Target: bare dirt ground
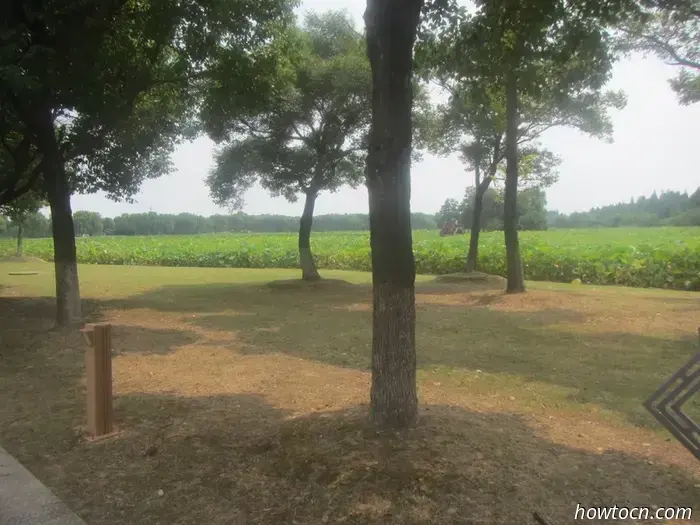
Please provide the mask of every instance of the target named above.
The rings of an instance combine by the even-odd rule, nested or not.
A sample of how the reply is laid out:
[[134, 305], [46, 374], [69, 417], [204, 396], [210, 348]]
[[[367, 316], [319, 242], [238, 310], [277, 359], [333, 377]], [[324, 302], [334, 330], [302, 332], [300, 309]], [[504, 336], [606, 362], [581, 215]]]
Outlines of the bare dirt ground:
[[[52, 331], [51, 273], [43, 265], [39, 276], [12, 278], [0, 271], [0, 442], [91, 525], [172, 524], [527, 524], [536, 510], [552, 525], [572, 523], [576, 506], [694, 506], [695, 519], [683, 523], [700, 523], [700, 464], [644, 411], [640, 403], [696, 350], [699, 296], [688, 293], [538, 284], [525, 295], [506, 296], [493, 287], [421, 282], [417, 287], [420, 424], [400, 435], [380, 434], [366, 424], [371, 336], [371, 293], [363, 274], [323, 273], [344, 281], [298, 287], [288, 281], [295, 272], [111, 267], [80, 267], [87, 320], [113, 324], [115, 411], [119, 436], [91, 444], [84, 439], [84, 342], [79, 333]], [[700, 414], [697, 401], [688, 412]]]

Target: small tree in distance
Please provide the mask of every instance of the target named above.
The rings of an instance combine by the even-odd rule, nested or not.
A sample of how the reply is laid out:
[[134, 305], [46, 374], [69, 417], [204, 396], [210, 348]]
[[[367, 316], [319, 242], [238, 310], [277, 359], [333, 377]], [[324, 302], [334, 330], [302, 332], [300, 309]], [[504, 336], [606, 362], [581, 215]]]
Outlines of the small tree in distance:
[[0, 207], [0, 214], [9, 218], [12, 226], [17, 227], [17, 244], [16, 255], [18, 258], [23, 256], [23, 249], [24, 229], [26, 221], [29, 216], [38, 212], [42, 207], [47, 206], [45, 202], [33, 192], [29, 192]]

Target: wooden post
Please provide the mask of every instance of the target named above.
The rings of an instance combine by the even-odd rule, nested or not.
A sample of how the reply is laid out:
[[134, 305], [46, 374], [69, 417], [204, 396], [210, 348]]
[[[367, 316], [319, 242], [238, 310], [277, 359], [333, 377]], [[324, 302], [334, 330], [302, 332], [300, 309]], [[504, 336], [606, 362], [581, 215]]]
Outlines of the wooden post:
[[92, 438], [100, 437], [113, 433], [112, 383], [111, 334], [111, 325], [106, 324], [88, 326], [82, 330], [89, 345], [85, 357], [87, 388], [87, 429]]

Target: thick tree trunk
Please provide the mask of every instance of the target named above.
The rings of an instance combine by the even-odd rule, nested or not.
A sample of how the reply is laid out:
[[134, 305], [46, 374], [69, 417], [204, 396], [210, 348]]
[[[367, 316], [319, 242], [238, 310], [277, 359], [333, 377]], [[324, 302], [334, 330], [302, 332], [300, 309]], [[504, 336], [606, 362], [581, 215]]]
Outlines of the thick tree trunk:
[[520, 256], [517, 223], [518, 158], [517, 141], [518, 112], [517, 75], [512, 68], [507, 75], [506, 96], [506, 127], [505, 152], [507, 165], [504, 198], [504, 232], [506, 248], [507, 268], [507, 280], [506, 293], [512, 293], [525, 292], [522, 264]]
[[17, 241], [17, 245], [16, 256], [19, 258], [23, 256], [23, 221], [18, 221]]
[[53, 187], [48, 196], [51, 213], [51, 221], [53, 234], [56, 290], [56, 303], [57, 307], [56, 320], [58, 326], [68, 326], [78, 324], [82, 321], [74, 227], [70, 199], [70, 191], [63, 163], [49, 168], [55, 171], [54, 180], [48, 183]]
[[56, 291], [56, 322], [59, 328], [78, 324], [82, 322], [74, 225], [70, 200], [71, 190], [63, 159], [56, 138], [51, 108], [45, 107], [33, 113], [33, 122], [39, 141], [39, 148], [43, 155], [43, 170], [44, 186], [50, 207], [53, 238]]
[[310, 237], [313, 220], [314, 207], [317, 194], [315, 191], [309, 191], [306, 195], [304, 209], [301, 218], [300, 223], [298, 243], [302, 273], [302, 279], [309, 281], [316, 281], [321, 279], [314, 262], [310, 245]]
[[372, 70], [372, 125], [370, 147], [367, 162], [367, 182], [369, 197], [373, 291], [372, 381], [370, 396], [370, 419], [379, 426], [386, 428], [405, 428], [415, 423], [418, 416], [415, 339], [415, 264], [412, 248], [412, 235], [410, 217], [410, 180], [412, 133], [412, 97], [411, 82], [413, 62], [412, 51], [423, 0], [368, 0], [365, 18], [367, 29], [367, 50]]

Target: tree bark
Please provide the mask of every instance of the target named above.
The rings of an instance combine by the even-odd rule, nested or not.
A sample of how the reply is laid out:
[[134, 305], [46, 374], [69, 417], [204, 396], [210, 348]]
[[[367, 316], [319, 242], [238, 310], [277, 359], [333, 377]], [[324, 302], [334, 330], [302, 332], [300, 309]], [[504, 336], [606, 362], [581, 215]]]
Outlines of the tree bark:
[[16, 256], [19, 258], [23, 256], [23, 222], [22, 220], [18, 221], [17, 243], [17, 247]]
[[418, 419], [418, 404], [416, 382], [415, 321], [415, 263], [412, 248], [412, 233], [410, 220], [412, 124], [411, 113], [413, 96], [411, 86], [413, 63], [413, 47], [423, 0], [368, 0], [365, 15], [367, 31], [367, 51], [372, 71], [372, 121], [370, 145], [367, 161], [367, 182], [369, 198], [370, 240], [372, 261], [373, 295], [372, 381], [370, 395], [370, 420], [380, 427], [398, 429], [412, 426]]
[[466, 262], [465, 271], [470, 272], [476, 271], [478, 256], [478, 248], [480, 229], [480, 223], [483, 206], [483, 197], [485, 190], [481, 191], [480, 169], [477, 161], [475, 168], [475, 196], [472, 223], [470, 231], [470, 243]]
[[302, 271], [302, 279], [308, 281], [317, 281], [321, 279], [314, 262], [310, 245], [310, 238], [315, 202], [317, 196], [317, 192], [313, 190], [309, 190], [306, 194], [304, 208], [300, 221], [298, 244], [300, 257], [300, 263]]
[[52, 113], [49, 105], [31, 112], [32, 124], [38, 140], [38, 146], [43, 156], [42, 169], [44, 187], [50, 207], [53, 239], [56, 292], [56, 322], [59, 327], [63, 327], [80, 324], [82, 320], [74, 225], [70, 200], [71, 190], [62, 155], [56, 137]]
[[506, 248], [507, 268], [507, 278], [506, 293], [520, 293], [525, 291], [522, 263], [520, 256], [517, 223], [518, 158], [517, 140], [518, 114], [517, 75], [515, 68], [511, 68], [507, 74], [506, 83], [506, 136], [505, 140], [506, 170], [506, 176], [504, 198], [504, 232]]

